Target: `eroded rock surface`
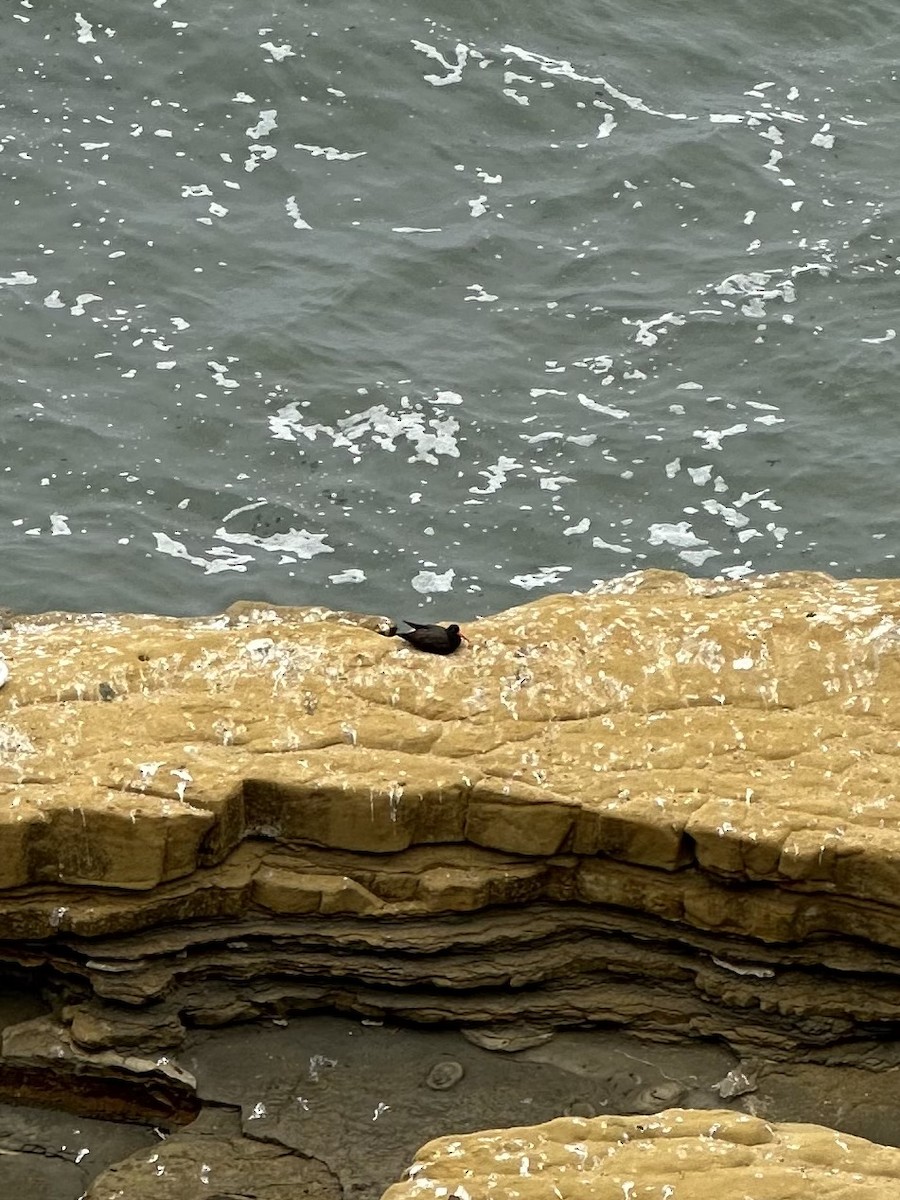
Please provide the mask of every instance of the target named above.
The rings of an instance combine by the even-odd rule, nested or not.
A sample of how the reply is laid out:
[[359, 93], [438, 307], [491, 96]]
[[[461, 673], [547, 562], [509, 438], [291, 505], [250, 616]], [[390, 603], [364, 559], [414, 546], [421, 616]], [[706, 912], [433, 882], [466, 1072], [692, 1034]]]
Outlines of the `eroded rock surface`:
[[[719, 1037], [741, 1051], [796, 1057], [893, 1035], [900, 1010], [900, 581], [837, 582], [821, 575], [784, 575], [724, 584], [651, 571], [614, 582], [592, 595], [549, 597], [470, 625], [471, 647], [447, 658], [423, 655], [379, 633], [383, 619], [242, 604], [210, 620], [53, 614], [11, 621], [0, 637], [10, 676], [0, 693], [0, 963], [50, 996], [45, 1041], [96, 1065], [106, 1053], [153, 1062], [176, 1053], [186, 1028], [321, 1009], [422, 1023], [452, 1021], [501, 1040], [509, 1022], [545, 1030], [595, 1023], [628, 1027], [659, 1038]], [[15, 1079], [32, 1079], [27, 1058], [48, 1071], [55, 1055], [32, 1044]]]
[[822, 1197], [864, 1200], [893, 1200], [900, 1185], [900, 1151], [814, 1125], [775, 1124], [744, 1114], [673, 1109], [648, 1117], [559, 1118], [546, 1124], [441, 1138], [424, 1146], [407, 1172], [407, 1179], [387, 1189], [382, 1200], [411, 1200], [424, 1194], [481, 1200], [500, 1195], [539, 1199], [552, 1195], [562, 1200], [589, 1195], [594, 1200], [655, 1200], [659, 1197], [691, 1196], [691, 1200], [719, 1200], [723, 1196], [752, 1197], [756, 1200], [818, 1200]]
[[134, 1124], [119, 1124], [56, 1112], [45, 1107], [33, 1108], [0, 1104], [0, 1177], [4, 1195], [14, 1200], [73, 1200], [84, 1195], [94, 1177], [119, 1160], [141, 1149], [149, 1154], [160, 1139], [153, 1131]]
[[84, 1200], [190, 1200], [299, 1200], [341, 1200], [341, 1191], [337, 1182], [320, 1164], [278, 1146], [269, 1145], [239, 1136], [218, 1137], [183, 1131], [149, 1151], [141, 1150], [106, 1171], [94, 1181], [86, 1193]]

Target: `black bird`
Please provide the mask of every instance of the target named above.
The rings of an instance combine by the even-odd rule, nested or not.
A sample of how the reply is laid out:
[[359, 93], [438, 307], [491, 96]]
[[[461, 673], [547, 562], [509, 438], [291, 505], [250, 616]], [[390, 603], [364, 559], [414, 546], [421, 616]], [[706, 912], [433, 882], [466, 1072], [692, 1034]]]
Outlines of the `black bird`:
[[399, 632], [395, 635], [403, 639], [416, 649], [430, 653], [445, 655], [450, 654], [457, 650], [463, 640], [468, 641], [456, 623], [446, 627], [436, 624], [422, 624], [404, 620], [410, 627], [410, 632]]

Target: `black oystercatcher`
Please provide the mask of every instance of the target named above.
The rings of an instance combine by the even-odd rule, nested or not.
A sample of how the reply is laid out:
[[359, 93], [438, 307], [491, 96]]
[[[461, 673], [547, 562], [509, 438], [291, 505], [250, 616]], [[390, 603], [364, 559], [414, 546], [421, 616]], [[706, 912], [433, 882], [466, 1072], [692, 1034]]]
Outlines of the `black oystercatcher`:
[[436, 624], [420, 624], [405, 619], [406, 624], [410, 626], [410, 632], [398, 632], [396, 636], [402, 638], [415, 648], [425, 652], [444, 655], [450, 654], [457, 650], [463, 640], [468, 641], [456, 623], [446, 627]]

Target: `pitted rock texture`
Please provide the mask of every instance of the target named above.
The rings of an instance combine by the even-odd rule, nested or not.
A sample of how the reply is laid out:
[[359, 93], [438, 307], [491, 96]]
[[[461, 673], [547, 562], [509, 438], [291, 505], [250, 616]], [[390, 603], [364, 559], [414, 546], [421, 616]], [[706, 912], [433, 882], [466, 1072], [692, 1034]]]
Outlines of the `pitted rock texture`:
[[600, 1022], [633, 1027], [656, 1037], [719, 1036], [738, 1049], [797, 1055], [814, 1047], [894, 1036], [900, 1011], [900, 733], [900, 581], [837, 582], [821, 575], [782, 575], [725, 584], [652, 571], [608, 584], [594, 595], [549, 597], [468, 626], [472, 646], [446, 658], [421, 654], [378, 632], [384, 619], [243, 604], [205, 621], [133, 616], [19, 618], [0, 633], [11, 675], [0, 696], [0, 963], [50, 990], [58, 1022], [46, 1035], [89, 1055], [177, 1049], [186, 1028], [318, 1009], [480, 1027], [527, 1019], [547, 1028]]
[[900, 1151], [814, 1125], [776, 1124], [733, 1112], [671, 1109], [649, 1117], [560, 1118], [542, 1125], [451, 1136], [430, 1142], [419, 1151], [404, 1180], [386, 1190], [382, 1200], [408, 1200], [425, 1195], [484, 1200], [496, 1196], [567, 1200], [588, 1196], [593, 1200], [720, 1200], [724, 1196], [768, 1200], [894, 1200], [900, 1187]]

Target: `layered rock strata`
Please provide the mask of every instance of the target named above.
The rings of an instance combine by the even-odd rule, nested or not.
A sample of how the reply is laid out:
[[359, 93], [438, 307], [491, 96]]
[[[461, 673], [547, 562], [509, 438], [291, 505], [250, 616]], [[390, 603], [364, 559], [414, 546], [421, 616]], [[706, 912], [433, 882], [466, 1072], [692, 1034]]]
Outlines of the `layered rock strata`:
[[560, 1200], [588, 1196], [595, 1200], [652, 1200], [690, 1196], [692, 1200], [717, 1200], [724, 1195], [778, 1200], [828, 1197], [832, 1200], [893, 1200], [900, 1187], [900, 1151], [814, 1125], [768, 1123], [748, 1114], [671, 1109], [650, 1117], [561, 1118], [538, 1126], [489, 1131], [439, 1139], [424, 1146], [407, 1172], [407, 1179], [386, 1190], [383, 1200], [411, 1200], [424, 1194], [481, 1200], [495, 1196], [515, 1196], [525, 1200], [556, 1196]]
[[[0, 962], [52, 1001], [54, 1020], [5, 1031], [2, 1070], [13, 1089], [55, 1060], [74, 1077], [115, 1071], [128, 1080], [180, 1043], [186, 1027], [317, 1009], [477, 1026], [526, 1018], [553, 1027], [611, 1022], [664, 1038], [721, 1037], [739, 1049], [801, 1055], [889, 1036], [900, 1013], [900, 619], [900, 582], [837, 582], [821, 575], [782, 575], [721, 584], [650, 571], [611, 583], [591, 595], [550, 597], [470, 625], [471, 648], [446, 658], [419, 654], [348, 614], [242, 604], [211, 620], [53, 614], [11, 620], [0, 636], [10, 677], [0, 697]], [[167, 1073], [156, 1079], [162, 1106], [190, 1118], [185, 1080]]]

